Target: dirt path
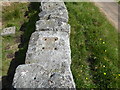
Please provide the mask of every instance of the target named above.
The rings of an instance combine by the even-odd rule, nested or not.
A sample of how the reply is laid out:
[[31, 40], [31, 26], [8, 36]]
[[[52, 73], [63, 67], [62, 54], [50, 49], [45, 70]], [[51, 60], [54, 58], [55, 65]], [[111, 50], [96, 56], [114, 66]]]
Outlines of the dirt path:
[[95, 2], [95, 5], [100, 8], [101, 12], [103, 12], [111, 23], [114, 25], [116, 29], [120, 32], [120, 28], [119, 31], [118, 28], [118, 23], [120, 20], [120, 19], [118, 20], [118, 16], [120, 18], [120, 12], [118, 12], [118, 6], [120, 10], [120, 5], [119, 7], [118, 3], [114, 2]]

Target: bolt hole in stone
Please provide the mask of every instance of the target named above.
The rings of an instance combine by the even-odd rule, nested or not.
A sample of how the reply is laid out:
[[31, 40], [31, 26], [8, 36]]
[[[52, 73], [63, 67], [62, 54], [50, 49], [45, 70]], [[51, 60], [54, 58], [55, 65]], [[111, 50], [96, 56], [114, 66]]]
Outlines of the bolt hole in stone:
[[36, 77], [34, 77], [34, 80], [36, 80]]
[[59, 38], [55, 38], [55, 41], [59, 40], [57, 39]]
[[42, 49], [45, 49], [43, 46]]
[[45, 42], [47, 40], [45, 37]]
[[57, 50], [57, 48], [54, 48], [54, 50]]
[[54, 73], [52, 74], [51, 74], [50, 78], [51, 78], [56, 74]]

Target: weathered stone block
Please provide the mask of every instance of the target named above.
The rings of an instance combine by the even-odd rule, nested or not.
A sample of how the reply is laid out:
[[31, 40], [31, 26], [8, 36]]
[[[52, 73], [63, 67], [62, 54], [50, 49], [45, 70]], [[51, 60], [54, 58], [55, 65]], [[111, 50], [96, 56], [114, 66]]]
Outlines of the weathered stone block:
[[71, 53], [69, 41], [69, 34], [65, 32], [53, 31], [37, 31], [33, 33], [30, 40], [28, 50], [26, 56], [26, 64], [29, 63], [38, 63], [42, 64], [47, 62], [47, 64], [50, 64], [54, 62], [58, 62], [65, 61], [69, 63], [70, 65], [71, 63]]
[[[17, 67], [13, 82], [14, 89], [15, 88], [75, 88], [75, 86], [72, 75], [70, 69], [69, 65], [67, 64], [62, 66], [58, 68], [58, 67], [55, 67], [59, 69], [56, 69], [58, 70], [48, 67], [50, 66], [48, 63], [48, 66], [44, 67], [39, 64], [28, 64], [26, 65], [21, 65], [18, 67]], [[61, 71], [64, 70], [64, 72]]]
[[[71, 54], [69, 38], [70, 32], [70, 26], [71, 25], [67, 24], [68, 20], [68, 13], [66, 8], [64, 2], [59, 2], [61, 3], [55, 2], [56, 0], [42, 0], [41, 5], [42, 12], [39, 14], [40, 20], [36, 22], [36, 30], [31, 36], [28, 48], [26, 55], [25, 65], [21, 65], [17, 67], [16, 72], [14, 76], [13, 85], [14, 88], [29, 88], [33, 90], [36, 90], [36, 88], [42, 88], [40, 89], [49, 88], [47, 89], [51, 88], [57, 90], [56, 88], [67, 90], [75, 89], [75, 84], [73, 80], [72, 74], [70, 69], [71, 61]], [[62, 0], [57, 0], [57, 1], [61, 1]]]
[[70, 33], [70, 25], [64, 22], [61, 22], [57, 20], [53, 19], [48, 19], [50, 20], [40, 20], [36, 22], [36, 30], [45, 31], [58, 31]]
[[16, 30], [15, 26], [13, 27], [4, 28], [1, 32], [2, 37], [3, 36], [8, 35], [15, 34], [15, 30]]
[[41, 11], [41, 13], [39, 13], [40, 20], [41, 19], [46, 20], [50, 19], [54, 19], [58, 20], [62, 22], [68, 22], [68, 14], [67, 10], [62, 7], [60, 7], [60, 8], [48, 11]]
[[[45, 2], [45, 0], [41, 2], [41, 10], [44, 11], [51, 11], [52, 10], [61, 8], [66, 9], [66, 7], [64, 3], [65, 2], [48, 2], [50, 1]], [[59, 1], [60, 0], [58, 0], [58, 1]]]

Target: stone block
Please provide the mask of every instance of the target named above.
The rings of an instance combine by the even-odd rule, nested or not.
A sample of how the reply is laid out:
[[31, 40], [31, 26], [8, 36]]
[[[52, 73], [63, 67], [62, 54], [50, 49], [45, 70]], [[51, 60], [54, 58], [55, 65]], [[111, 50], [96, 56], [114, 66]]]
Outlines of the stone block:
[[67, 10], [61, 7], [60, 8], [48, 11], [41, 11], [41, 13], [39, 13], [39, 18], [43, 20], [54, 19], [58, 20], [62, 22], [68, 22], [68, 14]]
[[[72, 75], [70, 69], [67, 64], [60, 67], [58, 68], [56, 65], [56, 69], [50, 68], [48, 64], [48, 68], [44, 67], [39, 64], [27, 64], [25, 65], [21, 65], [17, 67], [13, 82], [14, 89], [15, 88], [75, 88], [75, 86]], [[61, 71], [65, 70], [64, 71], [64, 72]]]
[[66, 9], [66, 7], [64, 3], [65, 2], [50, 2], [46, 1], [48, 2], [42, 1], [41, 4], [41, 10], [44, 11], [49, 11], [61, 8]]
[[37, 31], [33, 33], [30, 39], [28, 50], [26, 54], [26, 64], [33, 63], [38, 63], [43, 64], [45, 63], [50, 64], [54, 62], [59, 62], [64, 61], [69, 63], [70, 65], [71, 63], [71, 53], [69, 39], [69, 34], [65, 32], [53, 31]]
[[58, 31], [70, 33], [70, 25], [64, 22], [61, 22], [57, 20], [53, 19], [48, 19], [50, 20], [40, 20], [36, 22], [36, 30], [43, 31]]

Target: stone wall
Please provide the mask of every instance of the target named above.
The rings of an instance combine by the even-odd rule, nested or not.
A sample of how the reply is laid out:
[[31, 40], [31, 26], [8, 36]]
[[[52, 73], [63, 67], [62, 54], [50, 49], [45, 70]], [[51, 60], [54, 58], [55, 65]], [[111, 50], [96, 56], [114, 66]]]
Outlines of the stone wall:
[[73, 78], [70, 68], [71, 62], [71, 54], [69, 38], [70, 34], [70, 25], [66, 22], [68, 22], [68, 12], [64, 3], [65, 2], [52, 2], [46, 1], [48, 2], [42, 1], [41, 2], [41, 7], [40, 7], [42, 11], [39, 14], [39, 18], [40, 20], [36, 22], [36, 30], [31, 36], [29, 43], [28, 50], [27, 49], [25, 64], [23, 65], [19, 65], [16, 70], [16, 72], [14, 76], [13, 85], [14, 88], [75, 88], [75, 84]]

